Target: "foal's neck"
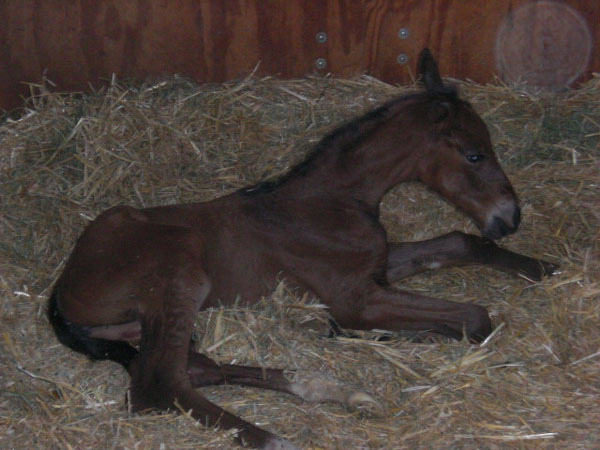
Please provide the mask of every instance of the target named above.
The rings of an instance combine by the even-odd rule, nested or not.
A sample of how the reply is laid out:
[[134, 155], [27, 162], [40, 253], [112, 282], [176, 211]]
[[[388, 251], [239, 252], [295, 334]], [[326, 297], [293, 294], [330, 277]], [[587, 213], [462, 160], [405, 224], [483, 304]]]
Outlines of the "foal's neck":
[[[330, 195], [338, 197], [350, 197], [364, 204], [375, 211], [387, 191], [399, 183], [415, 179], [415, 167], [419, 157], [417, 150], [425, 146], [425, 136], [414, 117], [407, 111], [415, 102], [410, 99], [399, 99], [369, 114], [381, 115], [370, 123], [368, 115], [347, 125], [351, 130], [346, 130], [342, 127], [322, 140], [309, 160], [292, 169], [290, 176], [280, 187], [289, 192]], [[353, 134], [345, 137], [345, 132]]]

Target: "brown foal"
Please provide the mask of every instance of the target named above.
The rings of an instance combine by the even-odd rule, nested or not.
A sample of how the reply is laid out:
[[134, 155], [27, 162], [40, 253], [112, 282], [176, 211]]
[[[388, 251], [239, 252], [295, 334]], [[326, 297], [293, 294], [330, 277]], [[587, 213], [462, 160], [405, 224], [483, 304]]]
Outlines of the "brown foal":
[[[251, 304], [272, 291], [280, 277], [321, 299], [337, 325], [349, 329], [427, 330], [459, 339], [464, 336], [473, 341], [483, 340], [492, 330], [487, 310], [479, 305], [449, 302], [394, 288], [389, 284], [425, 270], [454, 265], [483, 264], [535, 280], [554, 272], [555, 265], [501, 249], [493, 241], [516, 231], [521, 218], [517, 197], [495, 156], [485, 124], [468, 103], [458, 98], [456, 91], [444, 85], [429, 50], [422, 51], [417, 67], [426, 91], [397, 98], [324, 136], [305, 161], [274, 182], [265, 182], [209, 202], [139, 209], [123, 206], [110, 209], [94, 220], [79, 238], [50, 299], [49, 318], [61, 343], [94, 359], [110, 359], [123, 365], [131, 376], [130, 399], [133, 410], [182, 408], [205, 424], [237, 429], [237, 440], [243, 445], [269, 449], [292, 449], [296, 446], [227, 412], [207, 400], [193, 388], [206, 385], [232, 383], [282, 391], [312, 401], [336, 401], [351, 407], [381, 408], [368, 394], [349, 388], [321, 374], [307, 373], [219, 364], [192, 349], [190, 342], [197, 310], [233, 303], [236, 298]], [[462, 210], [474, 220], [484, 237], [455, 232], [425, 242], [389, 243], [379, 219], [379, 203], [386, 192], [399, 183], [417, 179]]]

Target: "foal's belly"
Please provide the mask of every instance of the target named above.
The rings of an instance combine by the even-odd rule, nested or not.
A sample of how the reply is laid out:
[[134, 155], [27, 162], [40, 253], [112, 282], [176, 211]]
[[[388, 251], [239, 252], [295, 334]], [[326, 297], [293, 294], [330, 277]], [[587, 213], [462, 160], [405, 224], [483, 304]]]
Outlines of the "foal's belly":
[[208, 260], [206, 270], [211, 283], [211, 289], [207, 297], [201, 306], [201, 309], [222, 306], [228, 306], [238, 303], [242, 305], [251, 305], [257, 302], [264, 297], [268, 297], [276, 287], [279, 281], [277, 272], [254, 266], [241, 263], [239, 261], [231, 263], [236, 266], [227, 269], [222, 267], [211, 267]]

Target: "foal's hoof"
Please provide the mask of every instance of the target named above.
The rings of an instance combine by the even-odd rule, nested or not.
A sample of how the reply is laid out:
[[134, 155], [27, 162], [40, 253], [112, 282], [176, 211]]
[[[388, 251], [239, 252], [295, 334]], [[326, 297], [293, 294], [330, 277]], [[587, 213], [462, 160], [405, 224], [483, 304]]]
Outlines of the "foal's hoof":
[[552, 276], [560, 274], [559, 265], [552, 263], [546, 261], [533, 259], [531, 264], [520, 268], [519, 273], [526, 278], [532, 281], [540, 281], [546, 276]]
[[558, 269], [561, 267], [557, 264], [556, 264], [541, 260], [538, 261], [538, 262], [540, 266], [540, 271], [541, 273], [540, 278], [544, 276], [552, 276], [560, 274], [562, 272]]
[[300, 448], [291, 442], [285, 439], [276, 437], [278, 438], [272, 438], [267, 441], [264, 445], [263, 450], [300, 450]]
[[300, 397], [306, 401], [315, 402], [333, 402], [341, 404], [352, 410], [364, 411], [375, 416], [383, 416], [384, 412], [383, 406], [368, 393], [353, 388], [323, 373], [318, 372], [314, 373], [296, 372], [294, 379], [290, 387], [291, 392]]
[[370, 395], [364, 392], [360, 391], [356, 391], [348, 396], [346, 403], [349, 409], [354, 410], [367, 412], [370, 415], [378, 417], [383, 417], [384, 413], [384, 409], [381, 403], [379, 402]]
[[470, 304], [467, 306], [470, 310], [468, 313], [468, 320], [466, 326], [466, 330], [468, 339], [476, 343], [479, 343], [483, 341], [491, 334], [493, 330], [490, 318], [487, 309], [478, 305]]

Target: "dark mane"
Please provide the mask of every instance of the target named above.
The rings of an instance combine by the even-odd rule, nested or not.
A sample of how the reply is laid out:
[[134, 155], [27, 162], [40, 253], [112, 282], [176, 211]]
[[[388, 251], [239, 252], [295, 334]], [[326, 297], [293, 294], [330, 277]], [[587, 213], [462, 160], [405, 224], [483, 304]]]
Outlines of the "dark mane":
[[328, 151], [337, 151], [346, 152], [354, 148], [361, 138], [373, 130], [389, 116], [390, 109], [396, 104], [419, 98], [438, 97], [454, 103], [458, 101], [457, 90], [452, 87], [448, 87], [443, 90], [433, 94], [426, 92], [415, 93], [395, 98], [387, 102], [373, 110], [363, 115], [346, 122], [323, 137], [309, 152], [305, 159], [291, 168], [286, 172], [273, 180], [264, 181], [238, 191], [245, 195], [252, 195], [271, 192], [292, 178], [301, 177], [312, 169], [322, 153]]

